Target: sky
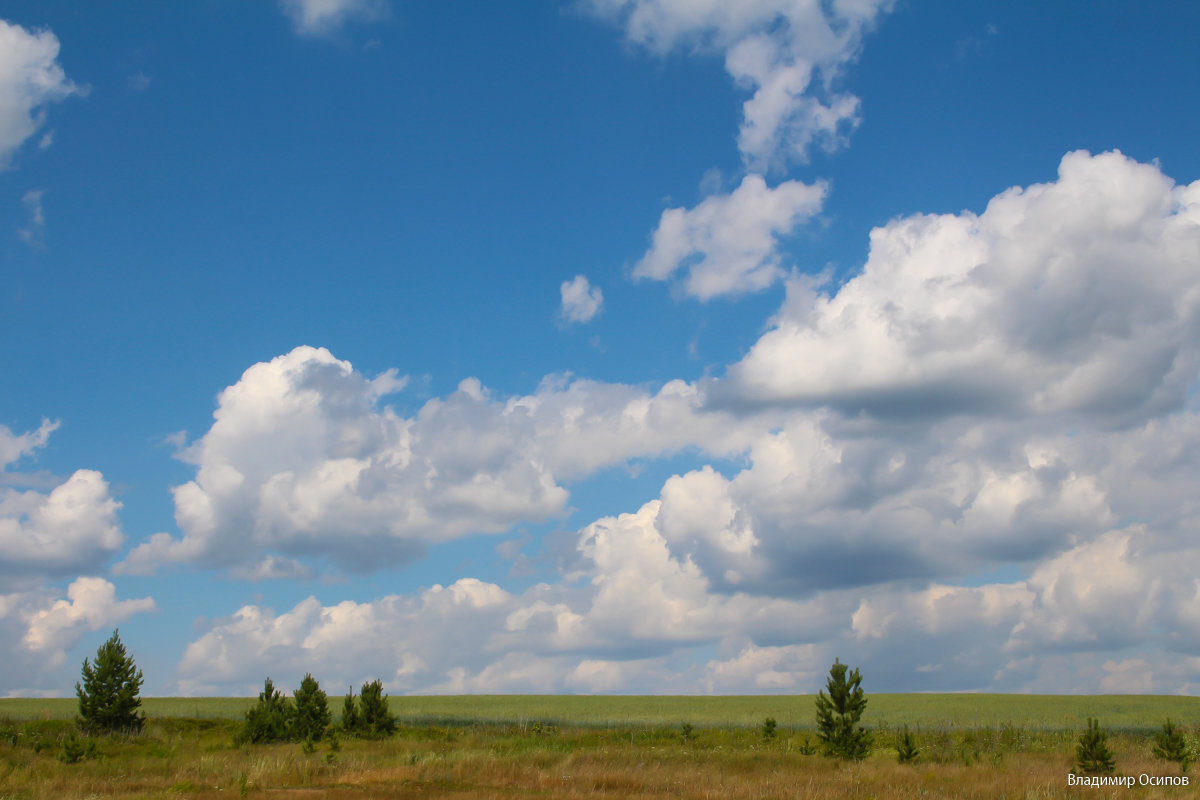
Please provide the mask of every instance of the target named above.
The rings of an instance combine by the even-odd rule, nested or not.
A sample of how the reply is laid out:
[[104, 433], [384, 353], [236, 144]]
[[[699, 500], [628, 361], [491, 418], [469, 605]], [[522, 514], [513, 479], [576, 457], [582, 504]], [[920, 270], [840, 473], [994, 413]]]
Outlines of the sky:
[[145, 676], [143, 695], [252, 695], [267, 676], [291, 688], [309, 671], [331, 692], [379, 677], [388, 693], [803, 693], [818, 691], [834, 658], [861, 668], [866, 690], [1193, 694], [1200, 690], [1200, 228], [1200, 7], [1190, 3], [861, 0], [530, 0], [521, 3], [318, 0], [87, 3], [9, 0], [0, 6], [0, 645], [0, 696], [71, 696], [82, 663], [116, 628]]

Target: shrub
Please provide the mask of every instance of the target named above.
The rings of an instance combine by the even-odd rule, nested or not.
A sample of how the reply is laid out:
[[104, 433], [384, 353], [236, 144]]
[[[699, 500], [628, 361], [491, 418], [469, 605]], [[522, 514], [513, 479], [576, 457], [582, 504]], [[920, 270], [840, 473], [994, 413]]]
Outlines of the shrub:
[[848, 672], [848, 667], [835, 659], [827, 681], [828, 697], [823, 690], [816, 699], [816, 714], [819, 740], [827, 754], [848, 760], [863, 760], [868, 755], [870, 746], [870, 734], [858, 723], [868, 702], [861, 685], [862, 677], [858, 669]]
[[79, 700], [80, 726], [88, 732], [140, 732], [146, 716], [139, 712], [141, 702], [139, 691], [144, 680], [142, 673], [128, 654], [115, 629], [111, 637], [98, 649], [94, 665], [85, 658], [82, 667], [82, 683], [77, 683], [75, 688]]
[[764, 721], [762, 728], [762, 735], [764, 740], [769, 741], [775, 738], [777, 730], [777, 721], [772, 717], [767, 717]]
[[342, 720], [341, 725], [343, 732], [348, 735], [352, 735], [358, 732], [362, 726], [362, 720], [356, 704], [352, 686], [351, 691], [346, 695], [343, 705]]
[[1112, 773], [1115, 769], [1115, 759], [1107, 744], [1107, 734], [1099, 728], [1098, 719], [1088, 718], [1088, 729], [1080, 735], [1077, 747], [1076, 764], [1082, 773]]
[[319, 741], [324, 737], [331, 720], [326, 693], [321, 689], [317, 680], [307, 673], [293, 696], [295, 708], [294, 714], [293, 735], [298, 738]]
[[65, 763], [76, 763], [86, 758], [95, 757], [95, 741], [89, 738], [86, 745], [72, 732], [62, 743], [62, 750], [58, 756], [59, 760]]
[[919, 748], [917, 747], [915, 738], [910, 732], [907, 725], [905, 725], [902, 732], [896, 738], [896, 747], [899, 763], [914, 763], [917, 759], [919, 755]]
[[368, 735], [375, 736], [392, 734], [396, 728], [396, 718], [390, 711], [388, 707], [387, 696], [382, 693], [382, 680], [376, 680], [363, 685], [360, 693], [361, 709], [361, 730]]
[[246, 711], [244, 725], [235, 737], [236, 743], [265, 743], [291, 740], [293, 736], [294, 722], [294, 710], [291, 704], [273, 684], [269, 677], [265, 679], [263, 691], [259, 694], [257, 704]]
[[683, 741], [687, 742], [692, 740], [694, 736], [694, 728], [690, 723], [684, 722], [681, 726], [681, 736]]
[[1168, 718], [1160, 732], [1156, 733], [1153, 755], [1160, 759], [1179, 763], [1181, 770], [1186, 772], [1191, 760], [1191, 752], [1185, 737], [1181, 731]]

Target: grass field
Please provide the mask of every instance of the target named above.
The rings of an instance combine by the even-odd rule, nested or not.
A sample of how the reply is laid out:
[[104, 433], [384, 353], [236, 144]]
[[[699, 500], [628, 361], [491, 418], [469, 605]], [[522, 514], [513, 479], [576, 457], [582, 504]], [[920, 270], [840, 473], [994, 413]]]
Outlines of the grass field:
[[[0, 699], [0, 800], [164, 800], [242, 797], [334, 800], [431, 797], [478, 798], [885, 798], [1181, 798], [1198, 796], [1195, 785], [1096, 789], [1068, 786], [1075, 742], [1087, 716], [1100, 717], [1117, 757], [1117, 775], [1180, 776], [1179, 766], [1152, 758], [1153, 733], [1168, 715], [1182, 724], [1195, 743], [1199, 698], [1124, 696], [871, 695], [866, 721], [875, 732], [873, 753], [861, 764], [805, 753], [812, 740], [813, 697], [606, 697], [538, 696], [392, 697], [391, 706], [404, 723], [396, 735], [379, 740], [343, 740], [336, 747], [324, 741], [309, 753], [299, 743], [235, 746], [232, 740], [250, 700], [231, 698], [148, 698], [143, 702], [150, 717], [142, 736], [92, 738], [92, 753], [75, 764], [62, 759], [74, 734], [74, 700]], [[903, 723], [918, 727], [919, 763], [897, 764], [892, 730]], [[765, 739], [760, 726], [768, 715], [779, 720], [778, 735]]]
[[[668, 696], [464, 695], [390, 697], [390, 707], [404, 722], [425, 724], [549, 722], [572, 725], [674, 725], [688, 722], [696, 726], [757, 727], [769, 715], [782, 726], [809, 729], [813, 726], [813, 695], [756, 696]], [[893, 694], [871, 694], [864, 721], [871, 725], [893, 727], [905, 725], [944, 729], [1013, 726], [1036, 730], [1073, 729], [1083, 726], [1087, 717], [1098, 717], [1108, 729], [1137, 731], [1157, 728], [1167, 716], [1180, 720], [1200, 719], [1200, 697], [1121, 695]], [[149, 718], [241, 719], [254, 698], [145, 698], [142, 705]], [[0, 698], [0, 719], [73, 719], [78, 711], [75, 698], [43, 699]], [[337, 714], [340, 710], [340, 698], [333, 696], [330, 707]]]

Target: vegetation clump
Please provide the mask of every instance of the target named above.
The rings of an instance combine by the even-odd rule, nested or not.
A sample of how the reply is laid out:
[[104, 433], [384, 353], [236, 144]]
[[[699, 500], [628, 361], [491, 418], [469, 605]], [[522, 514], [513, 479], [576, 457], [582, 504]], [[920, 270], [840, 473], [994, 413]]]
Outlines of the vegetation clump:
[[382, 680], [377, 680], [363, 684], [356, 708], [353, 687], [346, 697], [343, 708], [342, 731], [348, 735], [375, 737], [389, 735], [396, 731], [396, 718], [388, 708], [387, 696], [382, 693]]
[[293, 706], [280, 690], [276, 689], [271, 678], [267, 677], [264, 683], [264, 690], [259, 694], [257, 703], [245, 712], [245, 722], [235, 738], [235, 743], [265, 743], [287, 741], [293, 738], [295, 711]]
[[85, 658], [82, 667], [82, 683], [76, 683], [76, 692], [79, 703], [79, 726], [89, 733], [139, 733], [144, 725], [145, 715], [139, 711], [141, 704], [140, 689], [144, 681], [143, 674], [136, 666], [120, 639], [118, 630], [114, 629], [112, 636], [98, 649], [94, 664]]
[[916, 762], [920, 752], [917, 746], [915, 737], [911, 733], [907, 725], [905, 725], [901, 733], [897, 736], [895, 745], [899, 763], [908, 764]]
[[870, 745], [870, 733], [858, 724], [867, 704], [867, 699], [861, 686], [862, 676], [858, 669], [849, 671], [847, 666], [834, 659], [827, 682], [828, 695], [823, 691], [819, 692], [816, 702], [816, 715], [818, 738], [827, 754], [846, 760], [864, 760], [869, 753]]
[[307, 673], [293, 696], [295, 706], [293, 728], [293, 734], [298, 738], [315, 742], [324, 738], [331, 722], [331, 715], [328, 708], [327, 695], [320, 687], [318, 681]]
[[1098, 721], [1094, 718], [1087, 718], [1088, 729], [1080, 735], [1076, 751], [1076, 764], [1081, 772], [1090, 774], [1103, 773], [1112, 773], [1115, 769], [1115, 759], [1111, 750], [1107, 744], [1107, 734], [1099, 728]]
[[1153, 755], [1157, 758], [1178, 763], [1182, 771], [1186, 772], [1191, 761], [1191, 751], [1184, 735], [1168, 718], [1160, 731], [1156, 734]]
[[777, 729], [777, 721], [772, 717], [767, 717], [764, 721], [762, 728], [762, 736], [765, 741], [771, 741], [776, 737]]

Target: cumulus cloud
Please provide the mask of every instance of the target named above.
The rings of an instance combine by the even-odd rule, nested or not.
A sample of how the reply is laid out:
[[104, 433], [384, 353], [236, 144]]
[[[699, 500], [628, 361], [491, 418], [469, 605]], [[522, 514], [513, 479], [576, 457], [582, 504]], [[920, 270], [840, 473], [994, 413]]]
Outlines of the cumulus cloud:
[[705, 301], [719, 295], [757, 291], [771, 285], [785, 274], [778, 249], [780, 240], [789, 234], [803, 221], [819, 212], [826, 193], [826, 185], [787, 181], [771, 189], [760, 175], [746, 175], [738, 188], [728, 194], [710, 195], [693, 209], [674, 208], [664, 211], [652, 238], [651, 248], [633, 269], [633, 277], [667, 281], [681, 267], [687, 272], [682, 287], [689, 294]]
[[743, 106], [743, 119], [737, 141], [747, 168], [760, 173], [771, 167], [806, 161], [814, 144], [833, 150], [844, 140], [845, 132], [857, 126], [859, 102], [854, 96], [836, 92], [832, 87], [846, 65], [856, 57], [864, 34], [891, 5], [890, 0], [823, 3], [812, 0], [762, 0], [736, 4], [720, 0], [589, 0], [584, 6], [600, 16], [620, 21], [629, 40], [662, 55], [677, 48], [724, 53], [726, 69], [738, 85], [753, 93]]
[[603, 302], [603, 294], [600, 288], [592, 286], [586, 276], [578, 275], [571, 280], [563, 282], [560, 287], [561, 301], [559, 312], [560, 317], [567, 323], [585, 323], [590, 321], [600, 312]]
[[299, 347], [289, 353], [249, 368], [238, 382], [221, 393], [211, 429], [183, 452], [182, 458], [198, 467], [195, 479], [173, 489], [180, 539], [159, 533], [133, 550], [122, 569], [145, 572], [164, 562], [178, 561], [230, 566], [258, 562], [264, 554], [328, 557], [345, 566], [373, 569], [413, 557], [428, 545], [475, 533], [500, 533], [525, 520], [543, 520], [563, 511], [569, 493], [558, 483], [634, 457], [698, 446], [722, 455], [744, 447], [749, 423], [720, 412], [701, 412], [704, 397], [696, 387], [675, 380], [653, 394], [634, 387], [550, 378], [532, 395], [496, 400], [475, 379], [465, 379], [451, 396], [430, 400], [413, 418], [403, 418], [379, 401], [405, 384], [392, 371], [370, 380], [322, 348]]
[[371, 21], [379, 18], [386, 14], [387, 6], [384, 0], [279, 0], [284, 13], [290, 18], [297, 33], [308, 36], [319, 36], [331, 34], [342, 28], [346, 23], [354, 20]]
[[87, 632], [108, 628], [136, 614], [156, 610], [155, 600], [149, 598], [118, 600], [115, 586], [100, 577], [79, 577], [68, 586], [66, 598], [56, 597], [54, 591], [43, 588], [0, 596], [0, 641], [5, 642], [4, 684], [10, 694], [61, 692], [61, 678], [54, 672], [64, 665], [68, 653]]
[[744, 401], [832, 407], [881, 415], [979, 413], [1094, 415], [1116, 425], [1142, 420], [1179, 407], [1200, 366], [1200, 276], [1195, 267], [1200, 240], [1200, 182], [1178, 187], [1155, 166], [1137, 163], [1115, 151], [1094, 156], [1081, 151], [1063, 157], [1057, 182], [1007, 190], [991, 200], [983, 214], [906, 216], [872, 232], [870, 256], [861, 273], [829, 295], [814, 290], [810, 281], [792, 281], [787, 302], [770, 329], [728, 374], [735, 394]]
[[0, 590], [27, 587], [41, 578], [95, 571], [118, 550], [125, 540], [116, 513], [121, 504], [111, 497], [107, 483], [99, 471], [79, 469], [64, 481], [57, 479], [50, 491], [24, 490], [6, 484], [19, 484], [23, 476], [7, 471], [10, 465], [44, 446], [59, 423], [44, 419], [38, 429], [17, 435], [0, 424], [0, 497]]
[[45, 123], [47, 105], [83, 91], [70, 81], [57, 61], [60, 47], [57, 37], [48, 30], [31, 32], [18, 25], [0, 19], [0, 169], [6, 169], [18, 149]]

